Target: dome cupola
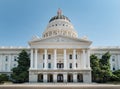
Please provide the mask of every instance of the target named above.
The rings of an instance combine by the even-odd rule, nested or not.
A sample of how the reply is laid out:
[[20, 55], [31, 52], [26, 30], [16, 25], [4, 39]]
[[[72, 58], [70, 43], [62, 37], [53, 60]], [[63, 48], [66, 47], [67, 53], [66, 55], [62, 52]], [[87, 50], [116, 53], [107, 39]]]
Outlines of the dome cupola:
[[57, 15], [57, 16], [52, 17], [49, 22], [50, 24], [50, 22], [55, 20], [60, 19], [66, 20], [70, 22], [71, 21], [67, 18], [69, 17], [67, 17], [63, 15], [62, 16], [62, 11], [59, 9], [58, 8]]
[[71, 23], [71, 22], [68, 17], [67, 17], [63, 15], [62, 16], [62, 12], [61, 9], [58, 9], [57, 13], [58, 14], [50, 19], [47, 27], [43, 34], [43, 36], [44, 38], [58, 35], [62, 35], [76, 38], [77, 36], [78, 38], [78, 35], [73, 26]]

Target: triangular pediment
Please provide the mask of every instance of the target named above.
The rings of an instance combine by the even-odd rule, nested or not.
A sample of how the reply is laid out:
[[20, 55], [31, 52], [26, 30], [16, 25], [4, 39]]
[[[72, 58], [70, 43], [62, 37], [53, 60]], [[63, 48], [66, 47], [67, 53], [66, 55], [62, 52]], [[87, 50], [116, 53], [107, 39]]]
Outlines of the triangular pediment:
[[80, 43], [78, 42], [83, 43], [91, 43], [91, 41], [83, 39], [76, 38], [68, 37], [59, 35], [57, 36], [56, 36], [45, 38], [33, 40], [28, 43], [55, 43], [53, 42], [58, 43], [56, 42], [61, 43], [67, 43], [65, 42], [69, 43], [73, 42], [74, 43]]

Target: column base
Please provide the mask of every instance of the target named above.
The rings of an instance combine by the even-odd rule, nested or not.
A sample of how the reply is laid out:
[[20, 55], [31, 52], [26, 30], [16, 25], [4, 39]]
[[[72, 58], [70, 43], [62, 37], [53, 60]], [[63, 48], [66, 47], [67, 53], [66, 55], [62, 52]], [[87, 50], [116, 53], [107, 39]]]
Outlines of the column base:
[[91, 83], [91, 72], [86, 72], [84, 73], [83, 74], [83, 83]]
[[34, 74], [30, 73], [29, 73], [29, 82], [32, 83], [37, 83], [38, 78], [37, 74], [32, 73]]

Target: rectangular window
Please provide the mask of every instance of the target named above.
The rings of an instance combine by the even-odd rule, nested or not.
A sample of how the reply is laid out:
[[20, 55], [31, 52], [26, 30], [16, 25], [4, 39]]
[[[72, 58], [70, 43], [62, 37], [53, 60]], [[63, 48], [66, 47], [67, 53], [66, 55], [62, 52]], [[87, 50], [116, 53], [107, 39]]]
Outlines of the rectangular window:
[[77, 53], [76, 55], [76, 60], [77, 58]]
[[115, 69], [115, 64], [113, 64], [113, 72]]
[[14, 56], [14, 61], [17, 61], [17, 56]]
[[70, 63], [69, 66], [69, 68], [72, 68], [72, 63]]
[[115, 67], [113, 67], [113, 70], [115, 70]]
[[45, 55], [43, 53], [43, 59], [45, 59]]
[[7, 63], [8, 59], [8, 56], [5, 56], [5, 60]]
[[49, 53], [48, 58], [49, 59], [51, 59], [51, 55]]
[[51, 63], [48, 63], [48, 68], [51, 68]]
[[44, 62], [43, 64], [43, 69], [44, 67]]
[[116, 59], [112, 59], [113, 63], [115, 60]]
[[62, 63], [57, 63], [57, 68], [64, 68], [64, 64]]
[[70, 54], [69, 57], [69, 59], [72, 59], [72, 54]]
[[78, 66], [76, 62], [76, 64], [76, 69]]
[[112, 59], [113, 63], [115, 60], [115, 56], [113, 56]]

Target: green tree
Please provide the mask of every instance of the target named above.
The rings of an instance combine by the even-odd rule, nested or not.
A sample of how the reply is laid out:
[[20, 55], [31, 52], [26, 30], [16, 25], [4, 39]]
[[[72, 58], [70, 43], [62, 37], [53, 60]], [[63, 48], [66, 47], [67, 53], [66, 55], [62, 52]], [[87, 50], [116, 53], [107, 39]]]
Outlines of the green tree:
[[21, 83], [26, 82], [28, 82], [29, 78], [29, 70], [28, 72], [30, 65], [30, 61], [29, 54], [24, 50], [23, 49], [21, 53], [19, 53], [18, 59], [17, 63], [18, 61], [18, 66], [12, 69], [13, 73], [11, 75], [12, 80], [15, 82]]
[[90, 57], [90, 63], [92, 70], [92, 81], [95, 82], [99, 81], [99, 74], [100, 70], [99, 63], [99, 59], [96, 57], [98, 56], [92, 55]]
[[4, 81], [8, 81], [9, 80], [9, 76], [5, 74], [0, 74], [0, 83], [4, 83]]
[[112, 71], [110, 69], [110, 64], [109, 59], [110, 61], [110, 56], [111, 56], [109, 52], [106, 52], [102, 57], [99, 62], [100, 70], [100, 75], [99, 73], [100, 77], [99, 75], [100, 79], [100, 82], [106, 82], [110, 79], [112, 75]]
[[113, 76], [111, 77], [111, 81], [120, 81], [120, 70], [117, 70], [113, 72]]

